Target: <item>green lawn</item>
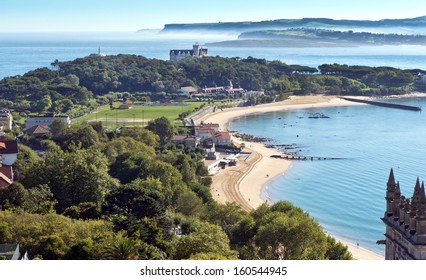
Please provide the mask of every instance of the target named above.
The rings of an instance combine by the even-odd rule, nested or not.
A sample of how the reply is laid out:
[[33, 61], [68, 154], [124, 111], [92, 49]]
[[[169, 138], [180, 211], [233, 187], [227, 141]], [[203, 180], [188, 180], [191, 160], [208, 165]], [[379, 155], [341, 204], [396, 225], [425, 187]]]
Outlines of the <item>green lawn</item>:
[[[114, 102], [112, 110], [109, 105], [101, 106], [96, 112], [72, 120], [72, 122], [76, 124], [85, 122], [100, 121], [107, 127], [128, 126], [147, 124], [151, 120], [164, 116], [173, 121], [175, 121], [181, 113], [194, 110], [195, 108], [199, 108], [203, 104], [209, 105], [207, 102], [186, 102], [186, 106], [139, 106], [135, 105], [130, 109], [117, 109], [121, 102]], [[223, 103], [217, 102], [216, 106]]]

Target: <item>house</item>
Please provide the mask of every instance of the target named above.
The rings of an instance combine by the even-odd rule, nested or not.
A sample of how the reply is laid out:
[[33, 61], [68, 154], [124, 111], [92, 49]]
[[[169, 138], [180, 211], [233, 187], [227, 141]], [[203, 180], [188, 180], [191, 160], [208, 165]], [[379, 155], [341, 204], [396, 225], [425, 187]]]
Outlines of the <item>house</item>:
[[195, 136], [187, 135], [176, 135], [172, 138], [171, 142], [176, 145], [182, 144], [186, 147], [197, 147], [200, 143], [200, 138], [199, 138]]
[[208, 49], [202, 48], [200, 48], [199, 44], [195, 43], [192, 50], [187, 50], [189, 49], [183, 50], [170, 50], [170, 61], [178, 61], [185, 58], [190, 57], [195, 57], [200, 58], [206, 56], [208, 56]]
[[194, 127], [194, 134], [198, 137], [203, 141], [210, 139], [213, 143], [217, 145], [221, 145], [225, 146], [232, 145], [232, 142], [231, 137], [229, 132], [225, 132], [219, 131], [219, 124], [209, 123], [204, 123], [199, 126]]
[[132, 104], [128, 103], [124, 103], [122, 104], [117, 108], [120, 109], [131, 109], [132, 108]]
[[36, 125], [26, 130], [25, 133], [30, 136], [39, 137], [43, 137], [41, 136], [48, 135], [50, 132], [50, 127], [47, 125]]
[[231, 137], [229, 132], [218, 132], [214, 134], [212, 138], [213, 142], [217, 145], [226, 146], [232, 145], [232, 142]]
[[11, 130], [12, 128], [12, 124], [13, 118], [11, 113], [9, 110], [3, 109], [5, 110], [0, 110], [0, 128], [1, 126], [3, 130]]
[[211, 137], [214, 133], [219, 132], [219, 124], [207, 123], [203, 123], [199, 126], [197, 126], [194, 128], [194, 132], [195, 136], [200, 137], [202, 141]]
[[0, 154], [3, 166], [4, 165], [13, 165], [17, 159], [18, 151], [18, 141], [16, 140], [0, 140]]
[[195, 127], [195, 136], [199, 137], [201, 141], [203, 141], [207, 139], [211, 139], [212, 135], [216, 132], [215, 131], [209, 128], [197, 127]]
[[218, 173], [220, 169], [220, 160], [206, 160], [205, 159], [204, 164], [208, 171], [209, 176], [210, 176], [214, 175]]
[[19, 248], [19, 244], [0, 244], [0, 261], [1, 259], [10, 260], [19, 260], [20, 255]]
[[202, 93], [207, 94], [215, 94], [224, 93], [225, 91], [224, 87], [222, 86], [218, 87], [206, 87], [202, 89]]
[[0, 189], [5, 188], [12, 184], [13, 182], [13, 171], [11, 166], [6, 166], [2, 165], [1, 167], [0, 165]]
[[193, 94], [199, 93], [197, 92], [199, 91], [195, 88], [190, 86], [186, 87], [182, 87], [176, 91], [176, 94], [184, 95], [189, 96]]
[[52, 113], [49, 113], [41, 116], [36, 116], [27, 118], [25, 125], [26, 130], [34, 126], [39, 125], [46, 125], [50, 126], [50, 125], [54, 120], [59, 119], [65, 121], [69, 127], [71, 124], [71, 119], [67, 116], [59, 116], [61, 115], [56, 116]]

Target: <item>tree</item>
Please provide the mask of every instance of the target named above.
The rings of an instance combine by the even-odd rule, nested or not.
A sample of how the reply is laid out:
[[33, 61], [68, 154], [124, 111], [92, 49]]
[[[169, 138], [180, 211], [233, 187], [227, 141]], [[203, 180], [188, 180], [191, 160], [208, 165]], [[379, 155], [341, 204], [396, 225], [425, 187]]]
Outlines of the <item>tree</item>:
[[111, 163], [114, 163], [118, 156], [126, 153], [130, 153], [136, 151], [143, 153], [150, 157], [155, 157], [156, 152], [154, 148], [147, 145], [132, 138], [128, 137], [118, 137], [120, 138], [115, 138], [110, 141], [102, 143], [99, 143], [98, 148], [104, 153]]
[[149, 146], [154, 148], [158, 146], [159, 138], [159, 136], [147, 129], [142, 128], [138, 127], [131, 127], [133, 128], [127, 127], [125, 127], [121, 130], [120, 137], [128, 137], [132, 138], [137, 141], [139, 141]]
[[147, 129], [153, 132], [159, 136], [160, 140], [160, 145], [164, 145], [169, 142], [175, 133], [175, 129], [172, 123], [165, 117], [161, 117], [154, 120], [148, 122]]
[[75, 86], [78, 86], [80, 82], [79, 78], [75, 75], [74, 74], [70, 74], [65, 77], [67, 83]]
[[219, 226], [210, 224], [205, 222], [199, 222], [196, 226], [196, 230], [187, 235], [182, 236], [176, 240], [175, 245], [176, 253], [175, 251], [174, 259], [188, 259], [197, 254], [202, 253], [207, 253], [217, 254], [222, 256], [228, 259], [237, 259], [237, 252], [230, 249], [228, 236], [224, 232]]
[[75, 146], [81, 148], [86, 149], [97, 144], [99, 141], [99, 136], [98, 132], [94, 130], [92, 126], [88, 124], [81, 125], [76, 125], [69, 128], [64, 133], [54, 138], [59, 144], [63, 149], [74, 149]]
[[59, 136], [65, 133], [68, 128], [68, 125], [64, 120], [57, 118], [50, 124], [50, 132], [54, 138]]
[[0, 211], [0, 225], [6, 224], [9, 232], [4, 241], [6, 243], [19, 243], [22, 250], [27, 251], [31, 258], [38, 254], [44, 259], [57, 259], [64, 258], [70, 249], [84, 241], [94, 244], [91, 246], [85, 246], [89, 255], [85, 258], [94, 259], [105, 259], [107, 250], [117, 235], [113, 231], [113, 223], [103, 220], [96, 221], [94, 220], [87, 221], [77, 220], [73, 220], [64, 216], [52, 213], [44, 215], [23, 213], [16, 213]]
[[176, 206], [176, 211], [188, 216], [198, 216], [204, 212], [205, 208], [202, 199], [197, 196], [194, 192], [190, 191], [185, 191], [187, 192], [181, 193], [177, 199]]
[[22, 207], [24, 203], [28, 196], [28, 193], [25, 188], [20, 182], [16, 181], [10, 185], [5, 188], [0, 189], [0, 204], [1, 208], [6, 209], [18, 207]]
[[43, 162], [35, 164], [24, 179], [24, 184], [29, 187], [34, 187], [35, 184], [47, 184], [53, 194], [53, 198], [58, 202], [57, 207], [60, 212], [73, 205], [77, 205], [83, 202], [91, 202], [100, 205], [106, 191], [118, 183], [108, 173], [108, 161], [104, 155], [99, 151], [94, 149], [88, 150], [84, 150], [74, 147], [71, 152], [58, 150], [50, 150], [47, 154]]
[[35, 111], [40, 113], [45, 112], [49, 109], [50, 109], [52, 105], [52, 101], [50, 95], [45, 95], [43, 98], [36, 102], [35, 106], [33, 106], [33, 108]]
[[350, 255], [345, 247], [328, 238], [319, 224], [300, 208], [294, 207], [291, 203], [280, 201], [271, 206], [264, 204], [240, 220], [232, 227], [230, 236], [232, 243], [238, 250], [242, 259], [295, 259], [299, 260], [306, 259], [310, 260], [321, 259], [349, 259]]
[[156, 191], [161, 187], [157, 187], [153, 184], [162, 184], [158, 181], [148, 180], [138, 180], [131, 183], [115, 188], [106, 195], [104, 204], [102, 209], [105, 214], [113, 215], [116, 214], [126, 216], [133, 215], [138, 219], [145, 217], [155, 217], [164, 215], [166, 205], [162, 204]]
[[117, 260], [134, 260], [138, 259], [139, 255], [139, 249], [141, 249], [141, 241], [135, 238], [119, 237], [114, 243], [111, 248], [108, 254], [110, 259]]
[[333, 260], [349, 260], [353, 259], [352, 254], [348, 251], [348, 247], [340, 242], [336, 241], [336, 239], [330, 236], [327, 236], [327, 239], [328, 247], [325, 255], [326, 259]]

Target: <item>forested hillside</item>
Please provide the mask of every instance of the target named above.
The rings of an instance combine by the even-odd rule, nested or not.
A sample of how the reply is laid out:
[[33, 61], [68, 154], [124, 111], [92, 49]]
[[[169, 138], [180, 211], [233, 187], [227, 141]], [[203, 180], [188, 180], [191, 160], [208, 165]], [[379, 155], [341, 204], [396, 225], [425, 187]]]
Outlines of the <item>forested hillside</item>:
[[165, 117], [150, 121], [146, 129], [133, 127], [106, 133], [101, 123], [74, 125], [69, 128], [60, 121], [53, 122], [51, 136], [29, 142], [32, 146], [37, 145], [46, 151], [42, 159], [30, 148], [21, 143], [17, 162], [14, 167], [16, 181], [10, 186], [0, 189], [0, 243], [19, 243], [23, 254], [26, 250], [30, 258], [53, 259], [258, 259], [347, 259], [352, 258], [345, 246], [326, 236], [319, 224], [300, 209], [282, 201], [272, 206], [264, 205], [249, 214], [234, 204], [220, 205], [213, 200], [210, 191], [211, 179], [202, 161], [205, 150], [168, 143], [176, 128]]
[[[49, 111], [76, 116], [89, 112], [98, 106], [112, 102], [120, 94], [141, 102], [168, 96], [172, 98], [177, 89], [183, 86], [193, 86], [200, 89], [205, 87], [233, 85], [248, 90], [263, 90], [266, 94], [261, 97], [253, 97], [246, 101], [248, 105], [282, 100], [290, 94], [324, 94], [379, 95], [406, 93], [414, 89], [415, 81], [423, 70], [403, 70], [387, 67], [372, 67], [337, 65], [321, 65], [319, 69], [296, 65], [288, 65], [280, 61], [269, 61], [252, 57], [238, 58], [206, 57], [202, 59], [188, 58], [177, 63], [131, 55], [119, 55], [102, 57], [86, 57], [67, 62], [52, 62], [54, 69], [43, 68], [28, 72], [22, 76], [8, 77], [0, 80], [0, 106], [14, 110], [16, 114], [25, 117], [32, 113], [39, 113]], [[211, 95], [207, 98], [216, 99], [229, 98], [223, 95]]]

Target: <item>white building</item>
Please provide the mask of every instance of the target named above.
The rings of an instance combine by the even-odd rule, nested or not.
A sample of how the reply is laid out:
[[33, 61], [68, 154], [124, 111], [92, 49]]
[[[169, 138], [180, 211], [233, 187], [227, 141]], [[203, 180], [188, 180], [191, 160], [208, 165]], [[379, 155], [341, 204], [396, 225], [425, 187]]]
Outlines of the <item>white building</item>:
[[69, 116], [55, 116], [52, 114], [47, 114], [43, 116], [40, 116], [30, 117], [26, 120], [25, 127], [26, 130], [34, 126], [39, 125], [50, 125], [54, 120], [59, 119], [63, 120], [69, 127], [71, 124], [71, 118], [70, 120]]
[[17, 140], [0, 140], [0, 160], [3, 165], [7, 165], [9, 166], [14, 164], [17, 159], [18, 151], [18, 144]]

